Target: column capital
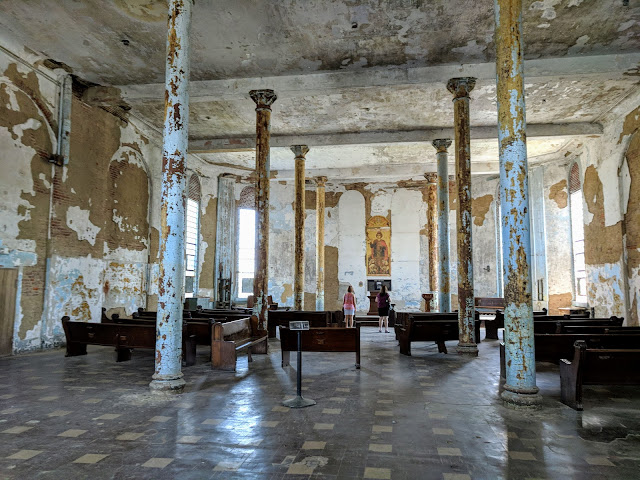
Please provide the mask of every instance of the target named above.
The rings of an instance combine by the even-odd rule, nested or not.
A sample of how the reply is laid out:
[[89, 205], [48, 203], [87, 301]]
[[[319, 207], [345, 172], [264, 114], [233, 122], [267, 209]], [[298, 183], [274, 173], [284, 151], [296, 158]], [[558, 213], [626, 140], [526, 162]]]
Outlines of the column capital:
[[424, 176], [426, 179], [428, 184], [437, 184], [438, 177], [437, 173], [429, 172], [431, 173], [425, 173]]
[[436, 149], [438, 153], [442, 152], [447, 153], [447, 149], [449, 148], [452, 143], [452, 139], [437, 139], [432, 142], [432, 146]]
[[315, 177], [316, 185], [318, 187], [325, 187], [326, 183], [328, 179], [326, 176], [317, 176], [319, 177]]
[[454, 94], [454, 100], [459, 98], [468, 97], [470, 92], [472, 91], [475, 86], [476, 81], [476, 77], [457, 77], [449, 80], [447, 84], [447, 88], [450, 92]]
[[295, 156], [295, 158], [300, 158], [304, 159], [310, 148], [306, 145], [293, 145], [290, 147]]
[[264, 89], [262, 90], [252, 90], [248, 93], [252, 99], [257, 105], [256, 110], [266, 109], [270, 110], [270, 106], [277, 100], [277, 96], [273, 90], [269, 89]]

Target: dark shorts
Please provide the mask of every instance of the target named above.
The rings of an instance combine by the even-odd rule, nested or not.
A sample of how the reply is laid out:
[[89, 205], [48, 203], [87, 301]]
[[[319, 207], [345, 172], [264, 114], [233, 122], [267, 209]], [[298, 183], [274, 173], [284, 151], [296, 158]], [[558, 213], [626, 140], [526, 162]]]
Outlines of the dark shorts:
[[385, 307], [379, 307], [378, 310], [378, 316], [383, 317], [385, 317], [389, 315], [389, 307], [387, 306]]

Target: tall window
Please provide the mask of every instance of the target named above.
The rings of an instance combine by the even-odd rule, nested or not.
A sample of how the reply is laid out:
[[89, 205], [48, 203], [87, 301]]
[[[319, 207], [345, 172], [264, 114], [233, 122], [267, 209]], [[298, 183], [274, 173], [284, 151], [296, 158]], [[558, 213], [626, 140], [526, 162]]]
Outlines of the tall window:
[[576, 303], [587, 304], [587, 289], [584, 242], [583, 205], [579, 165], [575, 163], [571, 166], [569, 182], [570, 208], [573, 262], [574, 295]]
[[238, 291], [237, 298], [245, 299], [253, 293], [253, 282], [255, 270], [255, 240], [256, 232], [255, 191], [253, 187], [245, 187], [242, 191], [238, 204], [239, 210], [238, 233], [237, 267]]
[[188, 188], [188, 194], [186, 207], [185, 238], [185, 296], [188, 298], [195, 296], [198, 287], [197, 283], [199, 231], [200, 205], [201, 190], [199, 180], [196, 174], [192, 174], [189, 179]]

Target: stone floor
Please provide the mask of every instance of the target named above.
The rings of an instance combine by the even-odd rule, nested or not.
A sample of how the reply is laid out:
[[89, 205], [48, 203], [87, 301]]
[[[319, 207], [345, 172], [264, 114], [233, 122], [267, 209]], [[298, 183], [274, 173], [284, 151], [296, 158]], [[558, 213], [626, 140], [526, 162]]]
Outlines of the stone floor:
[[363, 328], [362, 370], [354, 369], [354, 353], [304, 354], [303, 395], [315, 399], [318, 405], [294, 411], [281, 406], [281, 401], [295, 394], [295, 367], [280, 368], [279, 341], [272, 340], [270, 356], [256, 356], [249, 367], [246, 356], [240, 357], [236, 374], [213, 372], [205, 362], [206, 351], [202, 348], [198, 365], [183, 370], [189, 387], [182, 396], [153, 395], [147, 388], [153, 368], [153, 352], [136, 351], [131, 362], [115, 363], [111, 348], [90, 347], [88, 356], [65, 358], [62, 350], [0, 359], [0, 479], [239, 479], [356, 479], [531, 479], [535, 478], [616, 479], [640, 478], [640, 388], [586, 388], [584, 413], [574, 411], [560, 403], [557, 366], [539, 367], [538, 383], [544, 396], [544, 409], [532, 414], [505, 409], [498, 399], [498, 342], [482, 342], [478, 359], [455, 356], [455, 342], [449, 342], [450, 355], [438, 354], [435, 344], [414, 344], [412, 357], [400, 356], [393, 334], [378, 333], [376, 328]]

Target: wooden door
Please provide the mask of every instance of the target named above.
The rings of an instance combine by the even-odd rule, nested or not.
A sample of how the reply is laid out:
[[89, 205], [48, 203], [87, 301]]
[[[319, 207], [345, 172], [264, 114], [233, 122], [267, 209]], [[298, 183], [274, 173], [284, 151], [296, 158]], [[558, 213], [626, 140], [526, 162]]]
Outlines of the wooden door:
[[0, 269], [0, 356], [7, 355], [11, 355], [12, 351], [15, 316], [15, 303], [17, 291], [17, 287], [18, 269]]

